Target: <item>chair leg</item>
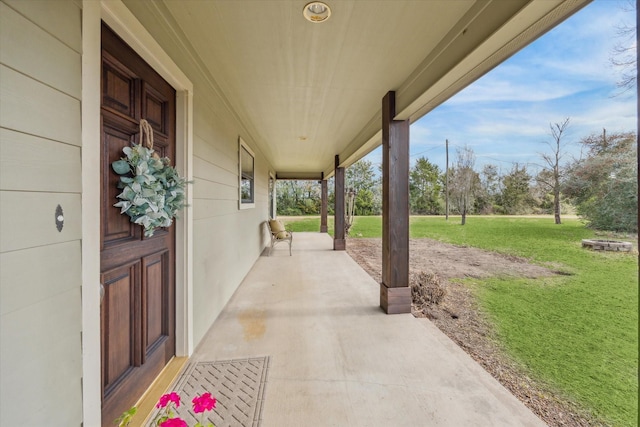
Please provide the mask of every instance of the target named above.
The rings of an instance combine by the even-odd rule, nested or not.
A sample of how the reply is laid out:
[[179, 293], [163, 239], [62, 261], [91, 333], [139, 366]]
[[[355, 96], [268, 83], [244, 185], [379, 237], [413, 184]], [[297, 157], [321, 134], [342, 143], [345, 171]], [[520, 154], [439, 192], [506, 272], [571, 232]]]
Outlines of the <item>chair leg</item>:
[[290, 256], [292, 256], [291, 246], [292, 242], [292, 239], [289, 239], [289, 244]]

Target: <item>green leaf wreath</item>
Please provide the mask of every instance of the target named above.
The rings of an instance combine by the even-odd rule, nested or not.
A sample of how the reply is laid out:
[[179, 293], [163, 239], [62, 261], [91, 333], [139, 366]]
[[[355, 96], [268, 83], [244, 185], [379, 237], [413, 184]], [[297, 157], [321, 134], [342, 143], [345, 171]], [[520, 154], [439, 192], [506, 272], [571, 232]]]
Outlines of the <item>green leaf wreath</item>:
[[154, 154], [154, 150], [143, 146], [134, 144], [133, 146], [123, 148], [124, 157], [112, 163], [113, 170], [121, 176], [117, 187], [123, 191], [116, 197], [121, 200], [112, 206], [121, 208], [121, 214], [125, 213], [131, 217], [131, 221], [143, 226], [145, 236], [152, 237], [157, 227], [169, 227], [176, 216], [177, 211], [185, 207], [185, 192], [186, 180], [180, 176], [174, 167], [170, 166], [170, 159], [166, 157], [160, 158]]

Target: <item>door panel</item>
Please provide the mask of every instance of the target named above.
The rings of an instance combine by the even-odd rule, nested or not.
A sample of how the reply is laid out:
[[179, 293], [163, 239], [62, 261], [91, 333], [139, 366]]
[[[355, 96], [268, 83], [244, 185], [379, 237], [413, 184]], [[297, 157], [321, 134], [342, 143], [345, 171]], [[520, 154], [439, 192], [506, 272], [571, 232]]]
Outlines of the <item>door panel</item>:
[[147, 84], [143, 84], [142, 93], [143, 98], [142, 109], [142, 113], [153, 128], [155, 135], [166, 138], [167, 134], [166, 123], [167, 125], [166, 115], [167, 117], [166, 103], [161, 94], [155, 91], [153, 87]]
[[136, 289], [139, 285], [139, 263], [122, 267], [103, 274], [102, 281], [105, 291], [102, 309], [102, 322], [106, 330], [110, 331], [110, 335], [103, 335], [102, 340], [103, 355], [102, 374], [104, 394], [108, 395], [127, 372], [138, 364], [136, 358], [135, 337], [136, 312], [135, 307]]
[[141, 119], [147, 119], [154, 130], [153, 148], [162, 157], [175, 158], [175, 90], [103, 24], [102, 37], [102, 95], [101, 118], [102, 129], [101, 148], [101, 204], [101, 261], [102, 283], [105, 289], [101, 310], [102, 374], [102, 425], [109, 425], [124, 411], [133, 406], [175, 353], [175, 227], [157, 229], [152, 237], [145, 237], [141, 226], [131, 223], [129, 217], [113, 206], [117, 201], [119, 176], [111, 168], [111, 163], [124, 156], [121, 149], [134, 143], [140, 143], [139, 124]]
[[[136, 231], [140, 233], [139, 227], [135, 228], [130, 225], [129, 216], [121, 214], [119, 209], [103, 209], [104, 216], [103, 221], [103, 247], [111, 242], [117, 241], [128, 238], [132, 239], [137, 238]], [[123, 127], [116, 124], [110, 124], [103, 119], [103, 127], [104, 160], [103, 169], [109, 170], [110, 166], [109, 160], [121, 158], [123, 147], [130, 146], [134, 141], [134, 131], [124, 132], [118, 129]], [[118, 200], [116, 196], [122, 191], [117, 186], [120, 176], [112, 172], [103, 174], [103, 180], [102, 184], [104, 189], [103, 194], [104, 195], [103, 206], [108, 206], [109, 203], [113, 204]]]
[[146, 288], [142, 291], [146, 298], [146, 313], [144, 313], [145, 328], [145, 352], [149, 351], [168, 335], [167, 325], [170, 319], [166, 318], [166, 308], [167, 300], [169, 295], [166, 281], [164, 279], [166, 276], [165, 271], [167, 267], [167, 252], [159, 254], [155, 254], [143, 260], [143, 267], [144, 281]]
[[138, 82], [134, 75], [130, 74], [128, 70], [119, 66], [120, 64], [116, 61], [114, 57], [103, 51], [103, 57], [102, 72], [103, 76], [102, 89], [102, 107], [111, 109], [132, 118], [136, 117], [136, 113], [135, 109], [136, 105], [135, 99], [138, 88]]

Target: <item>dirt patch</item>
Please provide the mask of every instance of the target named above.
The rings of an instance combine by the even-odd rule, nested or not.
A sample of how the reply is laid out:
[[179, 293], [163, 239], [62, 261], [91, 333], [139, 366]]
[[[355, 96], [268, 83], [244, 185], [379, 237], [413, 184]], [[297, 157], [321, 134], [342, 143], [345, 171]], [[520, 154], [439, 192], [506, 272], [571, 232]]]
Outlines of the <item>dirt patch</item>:
[[[428, 239], [410, 239], [410, 271], [415, 274], [421, 270], [437, 273], [440, 277], [445, 279], [470, 277], [475, 278], [484, 278], [494, 276], [506, 276], [534, 278], [554, 275], [554, 272], [546, 268], [528, 263], [527, 259], [485, 251], [475, 248], [454, 245]], [[358, 238], [348, 240], [347, 251], [377, 282], [381, 282], [381, 239]]]
[[[519, 399], [550, 426], [567, 427], [605, 426], [572, 403], [554, 394], [553, 390], [529, 378], [521, 367], [507, 355], [498, 344], [491, 326], [479, 309], [472, 291], [467, 287], [449, 279], [460, 278], [484, 278], [494, 276], [505, 276], [535, 278], [552, 276], [556, 274], [566, 274], [529, 263], [526, 259], [503, 255], [474, 248], [457, 246], [429, 239], [410, 239], [410, 274], [413, 279], [422, 271], [437, 274], [446, 285], [446, 295], [440, 304], [430, 304], [420, 308], [414, 306], [412, 310], [415, 317], [426, 317], [470, 355]], [[378, 239], [357, 238], [347, 240], [347, 253], [377, 281], [381, 281], [382, 241]]]

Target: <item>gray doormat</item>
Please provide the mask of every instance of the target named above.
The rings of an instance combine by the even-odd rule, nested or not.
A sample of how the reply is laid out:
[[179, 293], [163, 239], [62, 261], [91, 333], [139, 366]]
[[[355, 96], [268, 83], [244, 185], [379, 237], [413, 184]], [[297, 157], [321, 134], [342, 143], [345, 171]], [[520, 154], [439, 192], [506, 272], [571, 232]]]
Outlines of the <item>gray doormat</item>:
[[259, 427], [261, 422], [261, 416], [269, 362], [269, 356], [264, 357], [223, 361], [190, 363], [170, 389], [180, 394], [182, 403], [176, 414], [191, 426], [200, 420], [200, 414], [193, 414], [191, 402], [195, 396], [209, 391], [217, 400], [216, 408], [212, 411], [206, 412], [207, 417], [203, 420], [204, 424], [211, 422], [217, 427]]

